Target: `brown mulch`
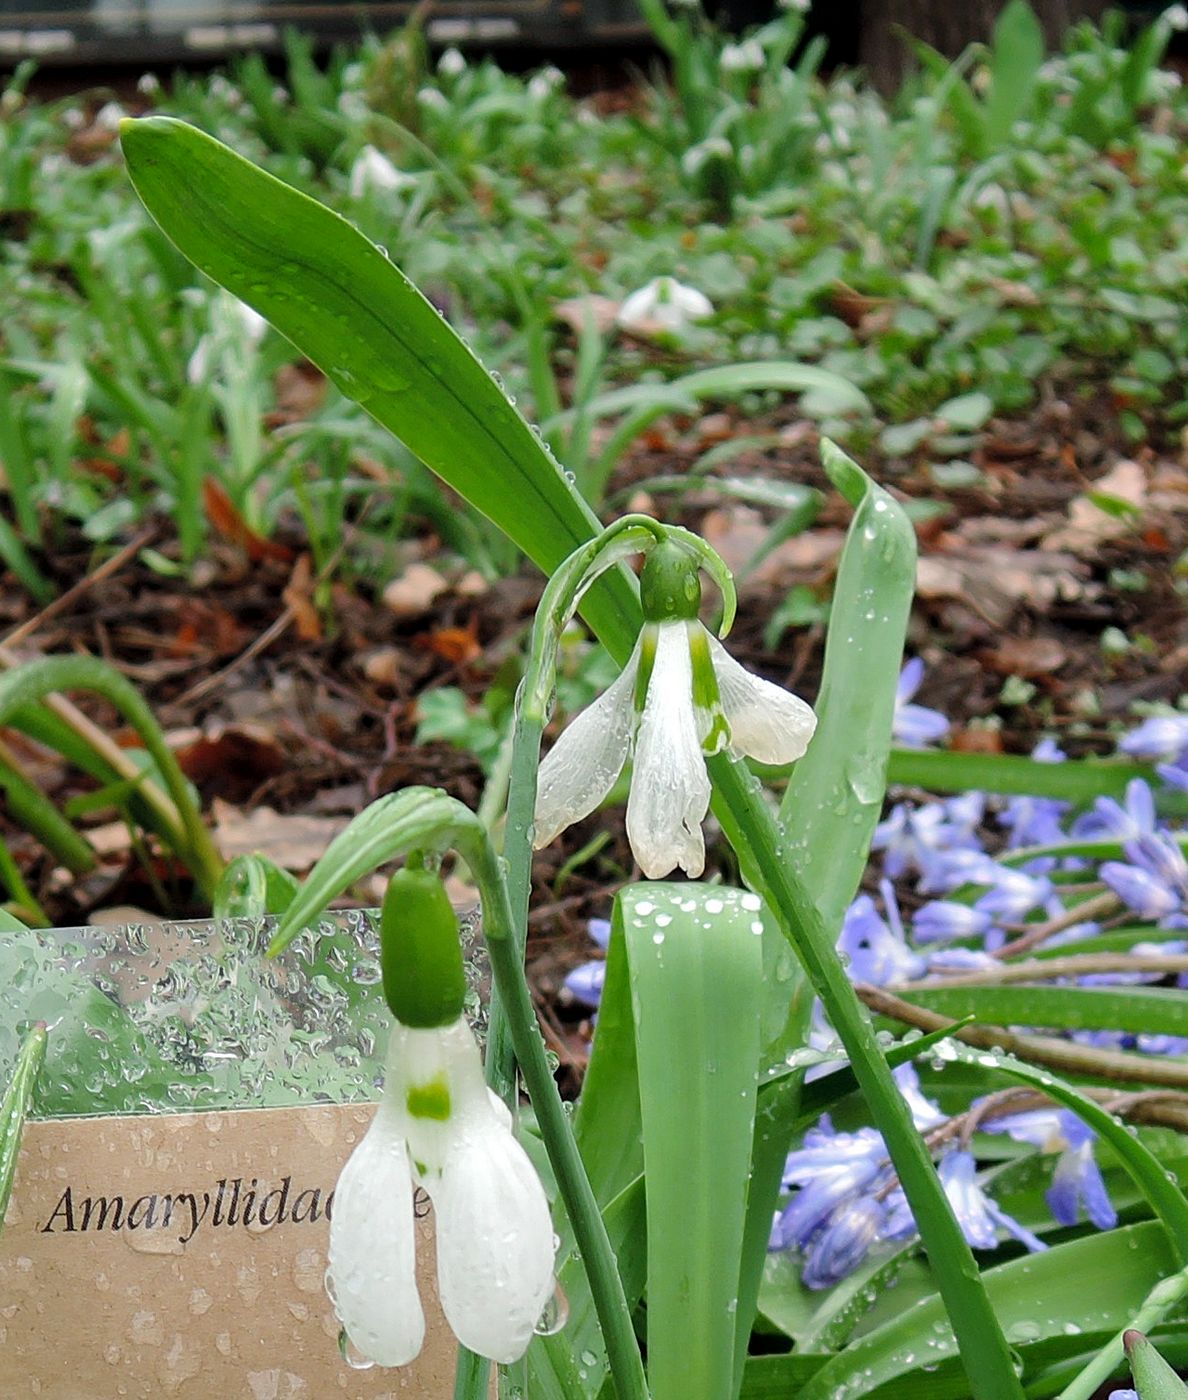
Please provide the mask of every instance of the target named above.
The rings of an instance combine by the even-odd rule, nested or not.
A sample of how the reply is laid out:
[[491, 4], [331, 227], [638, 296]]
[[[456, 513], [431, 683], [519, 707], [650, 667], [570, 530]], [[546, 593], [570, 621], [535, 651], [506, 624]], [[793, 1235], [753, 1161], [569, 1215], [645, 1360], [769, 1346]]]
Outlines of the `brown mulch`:
[[[407, 542], [394, 591], [352, 581], [345, 569], [320, 597], [295, 526], [261, 548], [217, 532], [189, 581], [152, 572], [133, 552], [103, 577], [85, 540], [65, 540], [44, 563], [71, 597], [44, 618], [14, 584], [0, 592], [0, 635], [18, 634], [19, 655], [87, 653], [108, 659], [136, 683], [156, 713], [226, 842], [260, 840], [295, 869], [367, 801], [408, 784], [438, 784], [473, 806], [482, 794], [482, 771], [469, 755], [444, 742], [415, 745], [418, 698], [434, 688], [457, 685], [475, 702], [518, 654], [541, 586], [534, 571], [487, 586], [427, 534]], [[1181, 560], [1188, 542], [1188, 471], [1178, 450], [1126, 452], [1101, 404], [1069, 402], [1053, 391], [1028, 419], [993, 423], [976, 458], [977, 484], [943, 491], [925, 461], [870, 464], [890, 489], [935, 508], [918, 526], [922, 565], [908, 651], [925, 656], [929, 675], [919, 699], [951, 716], [957, 746], [1026, 753], [1043, 732], [1054, 732], [1072, 753], [1112, 750], [1111, 731], [1137, 700], [1175, 701], [1188, 675], [1188, 625]], [[678, 498], [680, 522], [705, 532], [733, 565], [746, 565], [773, 518], [697, 482], [680, 498], [639, 489], [652, 477], [684, 473], [708, 445], [734, 434], [779, 433], [779, 447], [733, 459], [727, 472], [825, 486], [812, 428], [786, 412], [759, 426], [728, 411], [658, 425], [624, 465], [614, 485], [632, 508], [671, 513]], [[586, 950], [585, 919], [608, 912], [612, 892], [633, 873], [619, 813], [611, 813], [611, 840], [571, 872], [562, 867], [608, 820], [580, 824], [539, 858], [535, 875], [533, 977], [546, 1008], [546, 1025], [563, 1060], [580, 1052], [554, 1001], [563, 973]], [[820, 679], [822, 627], [787, 630], [772, 650], [763, 643], [766, 623], [791, 586], [827, 599], [848, 516], [841, 498], [830, 492], [813, 529], [779, 546], [744, 582], [732, 647], [744, 663], [812, 698]], [[175, 881], [168, 911], [106, 812], [110, 844], [97, 875], [68, 880], [29, 836], [9, 827], [4, 836], [55, 923], [77, 924], [116, 904], [176, 915], [202, 912]], [[56, 802], [88, 789], [87, 781], [19, 736], [7, 740]], [[1096, 489], [1133, 500], [1122, 519], [1095, 509], [1085, 494]], [[1104, 629], [1119, 628], [1133, 644], [1120, 656], [1102, 649]], [[168, 522], [156, 523], [154, 549], [172, 554]], [[131, 743], [102, 705], [83, 706]]]

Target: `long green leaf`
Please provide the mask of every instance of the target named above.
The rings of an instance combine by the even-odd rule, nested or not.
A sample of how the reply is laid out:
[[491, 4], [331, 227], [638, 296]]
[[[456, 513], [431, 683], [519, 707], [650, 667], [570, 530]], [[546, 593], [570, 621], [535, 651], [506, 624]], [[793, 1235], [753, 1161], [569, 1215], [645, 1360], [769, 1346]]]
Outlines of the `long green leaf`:
[[36, 1079], [44, 1058], [47, 1040], [47, 1028], [43, 1023], [32, 1027], [23, 1041], [11, 1079], [0, 1102], [0, 1230], [10, 1200], [23, 1129]]
[[760, 1041], [756, 1012], [764, 979], [759, 898], [726, 887], [655, 882], [623, 889], [617, 902], [628, 951], [637, 1050], [647, 1208], [648, 1264], [648, 1375], [654, 1400], [682, 1400], [689, 1395], [726, 1397], [733, 1389], [737, 1264], [743, 1236]]
[[1010, 984], [1005, 986], [975, 986], [944, 988], [913, 988], [904, 992], [904, 1000], [948, 1016], [973, 1016], [977, 1022], [1042, 1028], [1115, 1030], [1136, 1033], [1188, 1036], [1188, 994], [1176, 990], [1141, 987], [1071, 987]]
[[1002, 795], [1035, 795], [1087, 803], [1102, 795], [1123, 797], [1127, 783], [1136, 777], [1155, 784], [1157, 778], [1152, 767], [1125, 762], [1080, 762], [1046, 763], [1012, 755], [965, 753], [895, 748], [890, 755], [889, 781], [896, 784], [922, 787], [935, 792], [961, 792], [975, 789]]
[[[537, 436], [454, 330], [380, 250], [344, 219], [193, 127], [165, 117], [123, 122], [120, 135], [132, 182], [147, 209], [173, 243], [205, 273], [261, 313], [350, 397], [359, 402], [445, 481], [494, 522], [547, 573], [595, 530], [597, 521]], [[616, 631], [624, 627], [615, 610], [593, 595], [587, 604], [601, 629]]]

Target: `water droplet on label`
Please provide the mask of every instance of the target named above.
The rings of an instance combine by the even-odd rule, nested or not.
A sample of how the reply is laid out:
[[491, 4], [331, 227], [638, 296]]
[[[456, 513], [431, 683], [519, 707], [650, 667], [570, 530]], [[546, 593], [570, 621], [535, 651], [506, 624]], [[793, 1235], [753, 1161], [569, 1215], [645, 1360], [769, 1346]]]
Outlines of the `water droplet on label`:
[[339, 1331], [338, 1343], [340, 1355], [349, 1367], [355, 1370], [362, 1371], [372, 1369], [376, 1363], [371, 1359], [367, 1357], [357, 1349], [346, 1333], [345, 1328]]

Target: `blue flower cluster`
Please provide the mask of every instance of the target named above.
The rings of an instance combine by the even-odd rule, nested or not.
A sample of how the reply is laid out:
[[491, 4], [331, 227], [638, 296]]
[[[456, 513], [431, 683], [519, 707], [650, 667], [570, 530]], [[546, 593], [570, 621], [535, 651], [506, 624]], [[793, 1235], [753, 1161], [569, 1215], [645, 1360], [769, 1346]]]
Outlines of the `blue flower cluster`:
[[[1003, 956], [1079, 943], [1117, 925], [1148, 924], [1151, 940], [1131, 943], [1134, 953], [1184, 953], [1188, 940], [1172, 936], [1188, 927], [1188, 867], [1182, 838], [1158, 821], [1156, 797], [1146, 782], [1134, 780], [1121, 801], [1102, 797], [1078, 813], [1068, 801], [1020, 795], [1001, 803], [977, 791], [946, 799], [895, 802], [876, 831], [872, 849], [882, 857], [879, 902], [865, 892], [853, 900], [837, 944], [853, 981], [882, 987], [1001, 967]], [[787, 1194], [772, 1229], [770, 1248], [800, 1252], [806, 1287], [826, 1288], [848, 1275], [880, 1244], [903, 1244], [917, 1231], [880, 1134], [872, 1128], [837, 1132], [826, 1115], [788, 1157], [782, 1185]], [[1083, 1219], [1104, 1230], [1117, 1221], [1094, 1153], [1094, 1133], [1076, 1115], [1054, 1106], [1012, 1113], [1007, 1102], [972, 1104], [969, 1113], [979, 1131], [1005, 1134], [1056, 1158], [1046, 1201], [1056, 1224], [1070, 1226]], [[982, 1186], [966, 1134], [922, 1093], [914, 1069], [905, 1064], [895, 1074], [918, 1128], [933, 1144], [941, 1180], [970, 1245], [990, 1250], [1006, 1235], [1035, 1251], [1044, 1243], [1000, 1208]], [[1172, 791], [1188, 791], [1188, 713], [1148, 718], [1119, 742], [1121, 754], [1150, 763]], [[894, 718], [895, 741], [915, 747], [938, 742], [950, 729], [945, 716], [911, 702], [923, 679], [922, 663], [912, 660], [901, 674]], [[1098, 1031], [1070, 1033], [1085, 1044], [1157, 1054], [1188, 1054], [1188, 1038]], [[575, 969], [564, 983], [572, 1000], [597, 1007], [605, 963], [597, 960]], [[1081, 976], [1084, 983], [1162, 981], [1162, 973], [1120, 969]], [[818, 1049], [835, 1049], [835, 1038], [818, 1005], [811, 1040]], [[1120, 845], [1122, 858], [1095, 863], [1083, 852], [1087, 842]], [[1044, 739], [1032, 754], [1038, 762], [1059, 763], [1066, 757], [1053, 741]], [[896, 887], [926, 898], [907, 922], [901, 913]], [[590, 934], [605, 949], [610, 926], [592, 920]]]

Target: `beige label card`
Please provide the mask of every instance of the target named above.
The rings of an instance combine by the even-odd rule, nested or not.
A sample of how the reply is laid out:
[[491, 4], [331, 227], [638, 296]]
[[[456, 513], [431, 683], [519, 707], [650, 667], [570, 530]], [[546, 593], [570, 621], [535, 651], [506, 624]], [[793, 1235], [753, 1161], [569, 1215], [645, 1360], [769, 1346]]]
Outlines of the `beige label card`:
[[438, 1306], [427, 1197], [418, 1192], [418, 1270], [427, 1323], [426, 1347], [409, 1368], [354, 1370], [338, 1354], [338, 1325], [324, 1287], [328, 1223], [336, 1177], [370, 1121], [373, 1107], [313, 1107], [136, 1117], [39, 1121], [28, 1124], [0, 1245], [0, 1394], [4, 1400], [117, 1400], [171, 1396], [199, 1400], [451, 1400], [456, 1346]]

